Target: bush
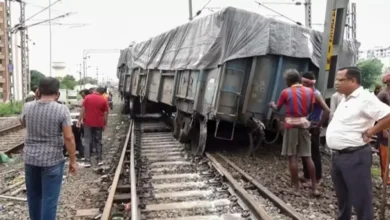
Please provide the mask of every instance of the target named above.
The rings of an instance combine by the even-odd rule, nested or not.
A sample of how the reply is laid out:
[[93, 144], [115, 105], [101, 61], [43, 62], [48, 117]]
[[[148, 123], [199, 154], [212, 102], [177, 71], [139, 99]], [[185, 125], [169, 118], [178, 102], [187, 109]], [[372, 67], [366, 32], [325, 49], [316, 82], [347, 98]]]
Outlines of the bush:
[[19, 115], [21, 113], [23, 105], [23, 102], [12, 102], [14, 103], [10, 103], [0, 104], [0, 117], [5, 117], [15, 115]]

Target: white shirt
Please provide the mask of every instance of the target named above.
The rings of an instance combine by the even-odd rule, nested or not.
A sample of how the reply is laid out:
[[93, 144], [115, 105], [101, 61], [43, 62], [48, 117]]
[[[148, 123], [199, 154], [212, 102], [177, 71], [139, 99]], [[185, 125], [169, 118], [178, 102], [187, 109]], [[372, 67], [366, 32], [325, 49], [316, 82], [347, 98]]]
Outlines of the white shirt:
[[327, 128], [326, 137], [327, 144], [331, 149], [340, 150], [349, 147], [357, 147], [366, 144], [362, 139], [362, 135], [365, 131], [373, 126], [375, 122], [390, 114], [390, 107], [382, 102], [374, 95], [360, 87], [347, 97], [343, 97], [334, 114], [333, 118]]

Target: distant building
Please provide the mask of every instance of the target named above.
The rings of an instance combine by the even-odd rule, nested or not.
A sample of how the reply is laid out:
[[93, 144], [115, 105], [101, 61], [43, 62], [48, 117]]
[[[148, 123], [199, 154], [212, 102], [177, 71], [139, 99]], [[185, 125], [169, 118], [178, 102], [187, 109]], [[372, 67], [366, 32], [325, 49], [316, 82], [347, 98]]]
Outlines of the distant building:
[[53, 71], [54, 69], [53, 76], [56, 77], [62, 77], [62, 78], [66, 76], [67, 75], [66, 64], [65, 62], [53, 62], [52, 65]]
[[363, 50], [359, 51], [359, 59], [365, 59], [382, 58], [390, 58], [390, 47], [376, 47], [371, 49], [365, 50]]
[[6, 7], [4, 2], [0, 2], [0, 103], [4, 102], [8, 100], [11, 93], [11, 89], [10, 84], [11, 80], [12, 68], [12, 54], [10, 57], [10, 50], [11, 46], [9, 44], [11, 38], [9, 30], [7, 31], [10, 25], [9, 15], [9, 11]]
[[364, 50], [359, 51], [359, 60], [370, 59], [374, 59], [374, 58], [378, 59], [384, 64], [383, 69], [383, 71], [389, 67], [390, 67], [390, 47], [375, 47], [375, 48]]

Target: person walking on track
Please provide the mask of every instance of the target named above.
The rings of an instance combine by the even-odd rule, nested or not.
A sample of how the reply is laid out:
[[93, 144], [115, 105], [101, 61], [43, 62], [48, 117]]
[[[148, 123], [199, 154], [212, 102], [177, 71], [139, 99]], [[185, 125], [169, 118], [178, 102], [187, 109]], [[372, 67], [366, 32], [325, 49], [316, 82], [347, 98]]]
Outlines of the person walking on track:
[[79, 119], [78, 126], [79, 128], [83, 123], [84, 135], [84, 151], [85, 161], [83, 165], [85, 167], [91, 167], [91, 163], [90, 146], [95, 147], [97, 152], [97, 162], [99, 166], [103, 164], [102, 155], [102, 134], [105, 129], [107, 124], [109, 107], [108, 106], [108, 102], [102, 96], [106, 89], [99, 87], [96, 92], [85, 97], [82, 106]]
[[70, 159], [69, 168], [70, 174], [75, 174], [77, 169], [75, 144], [71, 126], [72, 124], [69, 109], [64, 105], [57, 103], [56, 99], [59, 92], [60, 83], [57, 79], [50, 77], [46, 77], [40, 81], [39, 86], [40, 100], [29, 102], [24, 105], [21, 116], [21, 122], [26, 128], [26, 134], [23, 158], [25, 163], [25, 180], [30, 218], [32, 220], [56, 220], [57, 207], [62, 183], [65, 160], [63, 156], [63, 149], [64, 141]]
[[[320, 149], [320, 136], [322, 125], [328, 120], [329, 116], [330, 110], [323, 98], [318, 90], [314, 88], [316, 81], [315, 76], [312, 72], [307, 72], [302, 75], [302, 82], [303, 86], [313, 89], [315, 96], [315, 103], [313, 107], [313, 111], [310, 113], [308, 118], [311, 123], [310, 131], [311, 137], [311, 149], [312, 159], [314, 163], [316, 175], [317, 184], [320, 184], [322, 179], [322, 163]], [[303, 161], [303, 167], [304, 175], [301, 179], [304, 183], [304, 185], [308, 186], [307, 184], [310, 180], [309, 170], [305, 162]]]
[[[379, 133], [378, 134], [378, 139], [377, 141], [379, 145], [379, 155], [381, 167], [381, 176], [383, 180], [385, 177], [385, 173], [387, 156], [388, 140], [390, 132], [390, 130], [389, 129], [385, 129], [385, 130]], [[377, 95], [378, 99], [387, 105], [390, 105], [390, 73], [389, 73], [384, 76], [382, 80], [385, 85], [386, 83], [386, 87], [385, 89], [380, 91]], [[390, 179], [389, 177], [387, 184], [390, 185]]]
[[390, 107], [382, 102], [373, 94], [361, 87], [361, 71], [356, 67], [346, 67], [341, 69], [337, 72], [335, 86], [338, 92], [344, 95], [334, 114], [333, 118], [328, 126], [326, 134], [326, 139], [328, 146], [332, 151], [332, 165], [331, 174], [338, 203], [338, 220], [351, 220], [352, 205], [357, 213], [357, 219], [362, 220], [370, 220], [374, 219], [373, 213], [372, 196], [372, 179], [371, 175], [372, 155], [371, 149], [368, 144], [371, 140], [372, 136], [390, 127]]
[[291, 179], [294, 193], [299, 192], [299, 184], [297, 160], [297, 156], [302, 158], [302, 160], [306, 163], [312, 183], [312, 189], [315, 196], [319, 195], [317, 188], [317, 184], [314, 165], [311, 156], [311, 145], [309, 129], [311, 123], [306, 119], [313, 107], [313, 103], [315, 102], [315, 96], [314, 91], [310, 88], [305, 87], [300, 83], [301, 79], [300, 75], [296, 70], [290, 69], [285, 71], [285, 78], [288, 88], [284, 89], [281, 94], [278, 102], [276, 105], [274, 102], [270, 103], [270, 107], [276, 110], [280, 110], [285, 105], [286, 107], [285, 128], [283, 140], [282, 155], [288, 156], [289, 160], [289, 166], [291, 175]]

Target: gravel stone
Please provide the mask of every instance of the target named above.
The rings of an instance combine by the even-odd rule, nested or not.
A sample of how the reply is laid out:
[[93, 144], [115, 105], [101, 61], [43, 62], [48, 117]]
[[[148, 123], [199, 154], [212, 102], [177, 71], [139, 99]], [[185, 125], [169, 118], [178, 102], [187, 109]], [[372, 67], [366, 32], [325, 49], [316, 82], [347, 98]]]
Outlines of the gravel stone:
[[[97, 164], [90, 168], [84, 168], [80, 167], [76, 176], [67, 176], [67, 166], [65, 166], [64, 179], [57, 214], [57, 219], [84, 219], [82, 218], [75, 218], [76, 210], [83, 209], [99, 208], [101, 211], [104, 206], [108, 187], [106, 183], [101, 183], [100, 180], [103, 171], [97, 172]], [[120, 114], [121, 110], [121, 106], [117, 105], [110, 113], [108, 129], [104, 132], [103, 137], [104, 144], [103, 147], [103, 157], [106, 169], [112, 165], [110, 161], [111, 157], [109, 151], [114, 152], [121, 147], [128, 130], [128, 119]], [[0, 199], [0, 206], [3, 206], [0, 210], [0, 220], [28, 220], [28, 213], [27, 202], [23, 202]], [[24, 165], [20, 155], [14, 155], [15, 162], [4, 164], [0, 164], [0, 190], [11, 184], [14, 179], [20, 177], [24, 177]], [[99, 193], [95, 194], [91, 194], [90, 189], [99, 189]], [[25, 192], [21, 192], [15, 197], [22, 197], [26, 198]], [[106, 190], [101, 191], [101, 188], [106, 188]], [[120, 102], [117, 99], [116, 103]]]

